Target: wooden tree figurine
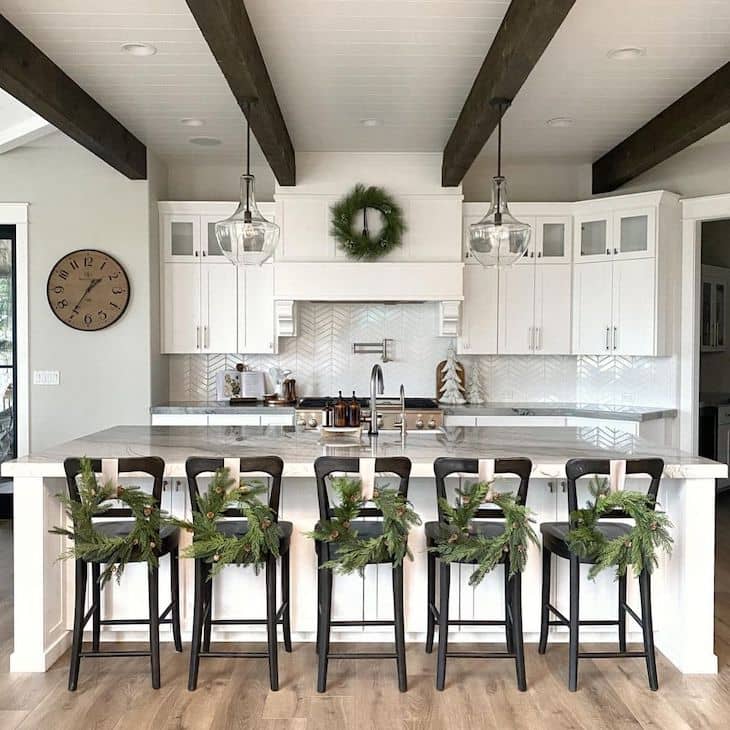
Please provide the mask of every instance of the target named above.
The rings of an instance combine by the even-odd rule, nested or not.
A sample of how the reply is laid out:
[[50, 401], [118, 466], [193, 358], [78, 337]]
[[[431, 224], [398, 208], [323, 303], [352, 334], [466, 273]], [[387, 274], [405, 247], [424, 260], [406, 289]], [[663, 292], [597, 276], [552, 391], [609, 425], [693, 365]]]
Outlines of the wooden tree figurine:
[[467, 402], [463, 396], [461, 384], [457, 367], [456, 358], [454, 350], [450, 347], [447, 354], [447, 358], [442, 368], [443, 384], [440, 390], [440, 403], [450, 405], [461, 405]]
[[474, 364], [472, 368], [468, 386], [467, 399], [468, 403], [473, 404], [481, 404], [485, 402], [482, 394], [482, 387], [479, 367], [478, 364]]

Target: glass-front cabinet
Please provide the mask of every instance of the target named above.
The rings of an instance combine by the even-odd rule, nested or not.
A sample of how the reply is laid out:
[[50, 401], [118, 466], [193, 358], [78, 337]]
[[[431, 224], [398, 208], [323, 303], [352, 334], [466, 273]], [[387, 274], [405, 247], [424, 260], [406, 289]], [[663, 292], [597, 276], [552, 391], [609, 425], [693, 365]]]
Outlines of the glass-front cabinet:
[[183, 215], [165, 215], [162, 219], [162, 241], [165, 260], [171, 262], [197, 262], [200, 258], [200, 220], [199, 216]]
[[575, 258], [577, 262], [619, 259], [649, 258], [655, 256], [656, 222], [656, 210], [652, 208], [638, 208], [634, 209], [621, 210], [595, 215], [588, 214], [576, 216], [576, 245]]
[[730, 270], [712, 266], [702, 266], [701, 328], [701, 352], [720, 352], [726, 350], [726, 328], [728, 296], [728, 287], [730, 283]]

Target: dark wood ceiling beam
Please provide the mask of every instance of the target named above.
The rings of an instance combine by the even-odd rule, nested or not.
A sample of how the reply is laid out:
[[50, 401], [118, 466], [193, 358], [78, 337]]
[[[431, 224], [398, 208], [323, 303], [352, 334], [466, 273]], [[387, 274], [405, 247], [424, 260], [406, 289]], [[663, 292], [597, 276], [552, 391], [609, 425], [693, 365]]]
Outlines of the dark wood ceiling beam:
[[593, 193], [598, 194], [612, 191], [707, 135], [730, 122], [730, 61], [720, 68], [596, 161], [592, 168]]
[[[243, 0], [186, 0], [189, 7], [202, 33], [229, 85], [239, 105], [248, 119], [252, 131], [280, 185], [296, 185], [296, 170], [294, 149], [257, 41], [246, 10]], [[248, 108], [248, 104], [253, 98], [257, 101]]]
[[496, 96], [513, 100], [574, 4], [575, 0], [512, 0], [493, 42], [479, 71], [454, 128], [444, 150], [442, 166], [442, 186], [458, 186], [498, 124], [498, 110], [489, 105], [489, 101]]
[[131, 179], [147, 179], [147, 148], [119, 122], [102, 107], [0, 13], [0, 86], [6, 91], [64, 133]]

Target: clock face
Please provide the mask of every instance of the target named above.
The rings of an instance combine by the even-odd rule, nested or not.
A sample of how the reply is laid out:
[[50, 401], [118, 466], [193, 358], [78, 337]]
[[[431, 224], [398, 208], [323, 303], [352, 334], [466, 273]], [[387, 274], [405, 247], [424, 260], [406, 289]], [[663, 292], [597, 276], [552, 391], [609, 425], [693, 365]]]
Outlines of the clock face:
[[130, 289], [128, 277], [122, 266], [111, 256], [98, 250], [83, 249], [69, 253], [56, 263], [49, 276], [47, 286], [48, 301], [53, 312], [63, 323], [77, 330], [96, 331], [108, 327], [121, 317], [129, 303]]

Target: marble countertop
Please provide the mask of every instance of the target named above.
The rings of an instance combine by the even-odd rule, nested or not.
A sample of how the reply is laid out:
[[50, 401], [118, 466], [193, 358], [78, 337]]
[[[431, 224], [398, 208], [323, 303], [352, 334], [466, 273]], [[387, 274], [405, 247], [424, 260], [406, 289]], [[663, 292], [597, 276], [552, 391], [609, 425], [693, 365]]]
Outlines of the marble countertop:
[[427, 433], [409, 433], [403, 442], [399, 433], [383, 432], [375, 440], [363, 435], [359, 445], [335, 446], [322, 444], [319, 432], [298, 430], [289, 427], [117, 426], [2, 464], [2, 475], [13, 477], [63, 477], [63, 459], [70, 456], [113, 458], [128, 456], [156, 455], [164, 458], [168, 477], [185, 476], [184, 463], [188, 456], [240, 457], [275, 454], [284, 460], [286, 477], [313, 477], [313, 462], [320, 455], [335, 455], [369, 457], [405, 455], [412, 460], [414, 477], [432, 477], [434, 459], [441, 456], [497, 458], [523, 456], [532, 459], [536, 478], [562, 478], [566, 460], [576, 457], [614, 459], [637, 457], [660, 457], [665, 460], [665, 477], [698, 479], [726, 477], [728, 472], [727, 466], [671, 448], [652, 444], [619, 430], [590, 427], [537, 427], [508, 428], [458, 427]]
[[[442, 406], [446, 415], [485, 416], [547, 416], [599, 418], [637, 422], [676, 417], [677, 409], [645, 406], [623, 405], [618, 406], [584, 403], [556, 402], [488, 402], [480, 405]], [[226, 401], [175, 401], [155, 406], [150, 409], [151, 414], [229, 414], [233, 413], [252, 414], [270, 413], [274, 411], [281, 413], [292, 413], [294, 409], [288, 406], [271, 406], [263, 404], [248, 406], [232, 406]]]

